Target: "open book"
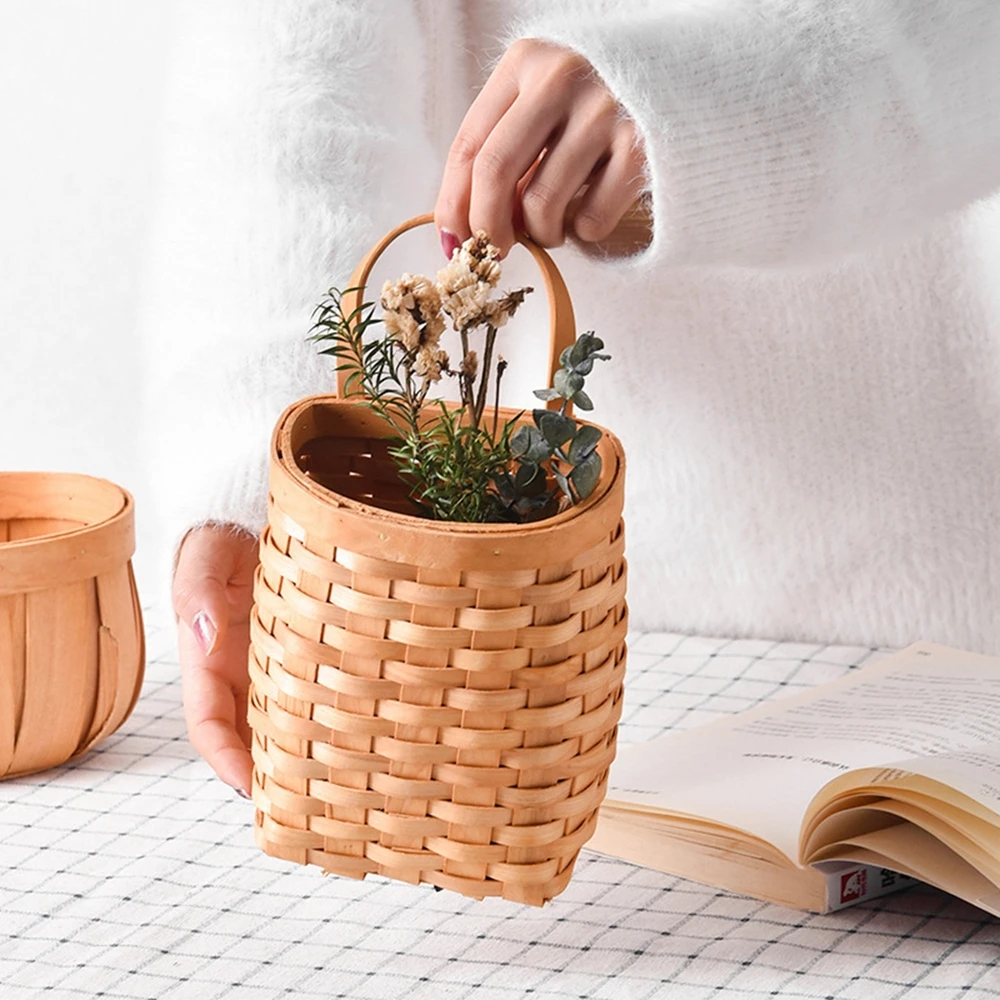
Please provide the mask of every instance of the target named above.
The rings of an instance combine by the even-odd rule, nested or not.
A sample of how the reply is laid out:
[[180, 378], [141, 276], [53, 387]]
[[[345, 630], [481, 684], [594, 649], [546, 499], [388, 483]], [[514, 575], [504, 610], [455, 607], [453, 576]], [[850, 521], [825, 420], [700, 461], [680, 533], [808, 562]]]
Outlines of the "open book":
[[1000, 917], [1000, 659], [920, 642], [829, 683], [704, 726], [621, 749], [611, 771], [610, 786], [590, 849], [721, 888], [802, 909], [824, 912], [900, 887], [898, 873], [929, 883]]

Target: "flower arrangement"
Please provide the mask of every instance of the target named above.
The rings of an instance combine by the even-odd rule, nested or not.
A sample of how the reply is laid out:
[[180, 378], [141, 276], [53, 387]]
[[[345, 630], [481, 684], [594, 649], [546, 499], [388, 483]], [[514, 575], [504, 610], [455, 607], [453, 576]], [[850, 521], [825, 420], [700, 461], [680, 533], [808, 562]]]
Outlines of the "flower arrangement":
[[[311, 339], [326, 345], [320, 352], [337, 358], [337, 368], [347, 373], [347, 392], [353, 391], [393, 428], [389, 453], [399, 469], [417, 513], [437, 520], [524, 523], [549, 517], [591, 495], [601, 476], [601, 458], [596, 449], [602, 432], [594, 425], [578, 423], [567, 411], [570, 403], [587, 412], [594, 407], [583, 386], [596, 360], [608, 360], [603, 341], [588, 331], [562, 353], [552, 386], [534, 392], [542, 401], [562, 400], [559, 409], [534, 409], [529, 424], [522, 417], [500, 421], [500, 385], [508, 363], [497, 351], [498, 334], [534, 289], [527, 286], [496, 296], [501, 274], [498, 250], [481, 231], [461, 245], [434, 281], [424, 276], [407, 274], [382, 286], [380, 318], [370, 302], [345, 315], [341, 304], [346, 293], [332, 287], [315, 310]], [[456, 368], [439, 344], [448, 321], [460, 337], [462, 359]], [[444, 376], [458, 380], [459, 405], [428, 396]], [[380, 322], [385, 330], [382, 337], [365, 336]], [[487, 412], [492, 394], [492, 414]]]

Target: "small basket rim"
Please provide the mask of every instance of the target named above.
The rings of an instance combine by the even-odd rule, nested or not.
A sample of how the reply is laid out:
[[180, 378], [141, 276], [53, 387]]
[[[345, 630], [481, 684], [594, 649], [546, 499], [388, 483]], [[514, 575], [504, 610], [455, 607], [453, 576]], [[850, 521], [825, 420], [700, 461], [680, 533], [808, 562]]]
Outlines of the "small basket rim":
[[[114, 493], [121, 501], [117, 508], [100, 518], [90, 520], [78, 527], [49, 532], [28, 538], [11, 541], [0, 541], [0, 549], [6, 553], [14, 551], [24, 551], [34, 547], [41, 547], [53, 540], [62, 540], [75, 536], [84, 535], [99, 529], [116, 520], [127, 517], [134, 505], [134, 499], [128, 491], [110, 480], [81, 473], [40, 471], [0, 471], [0, 520], [5, 520], [3, 505], [7, 484], [11, 482], [56, 481], [67, 485], [76, 484], [92, 490], [96, 489]], [[65, 512], [68, 519], [74, 515], [71, 510]]]
[[[614, 469], [605, 461], [597, 488], [587, 499], [553, 516], [532, 522], [518, 523], [466, 522], [437, 520], [395, 511], [352, 498], [326, 487], [303, 472], [289, 446], [293, 426], [305, 411], [314, 406], [364, 406], [362, 401], [326, 393], [304, 397], [287, 407], [276, 424], [272, 444], [272, 457], [277, 456], [283, 469], [301, 486], [319, 499], [334, 500], [339, 507], [352, 513], [408, 528], [416, 528], [449, 536], [466, 535], [503, 537], [550, 530], [584, 515], [608, 496], [622, 471], [624, 455], [622, 444], [615, 434], [603, 426], [577, 417], [578, 422], [598, 427], [606, 444], [605, 448], [615, 459]], [[530, 410], [501, 406], [500, 414], [527, 414]]]
[[[17, 483], [23, 497], [44, 496], [45, 487], [66, 487], [99, 508], [106, 505], [99, 515], [84, 519], [80, 510], [65, 509], [62, 516], [67, 519], [78, 518], [87, 522], [78, 527], [0, 543], [0, 596], [49, 589], [54, 586], [96, 576], [131, 560], [135, 550], [134, 499], [128, 491], [112, 481], [80, 473], [31, 471], [27, 472], [0, 472], [0, 499], [6, 491], [12, 494]], [[4, 513], [4, 520], [19, 519], [25, 515]], [[36, 518], [57, 515], [36, 513], [26, 515]]]

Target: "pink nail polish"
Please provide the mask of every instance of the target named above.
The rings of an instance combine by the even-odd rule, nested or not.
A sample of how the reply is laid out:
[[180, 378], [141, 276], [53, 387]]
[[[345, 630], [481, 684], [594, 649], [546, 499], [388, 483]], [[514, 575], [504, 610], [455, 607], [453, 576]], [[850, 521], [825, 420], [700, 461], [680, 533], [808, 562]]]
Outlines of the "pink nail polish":
[[250, 800], [251, 798], [250, 794], [244, 789], [237, 788], [235, 790], [238, 795], [243, 799]]
[[462, 243], [457, 236], [449, 230], [442, 228], [440, 234], [441, 245], [446, 257], [450, 260], [454, 252]]
[[205, 655], [209, 655], [212, 651], [217, 634], [217, 629], [206, 613], [202, 611], [197, 613], [192, 621], [191, 627], [199, 646]]

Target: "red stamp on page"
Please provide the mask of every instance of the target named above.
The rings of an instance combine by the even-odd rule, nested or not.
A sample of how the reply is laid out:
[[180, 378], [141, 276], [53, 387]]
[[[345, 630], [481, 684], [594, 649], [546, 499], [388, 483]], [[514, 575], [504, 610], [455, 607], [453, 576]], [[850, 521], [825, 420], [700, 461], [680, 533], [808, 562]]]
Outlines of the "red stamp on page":
[[841, 875], [840, 892], [840, 901], [843, 905], [865, 897], [867, 890], [867, 869], [861, 868]]

